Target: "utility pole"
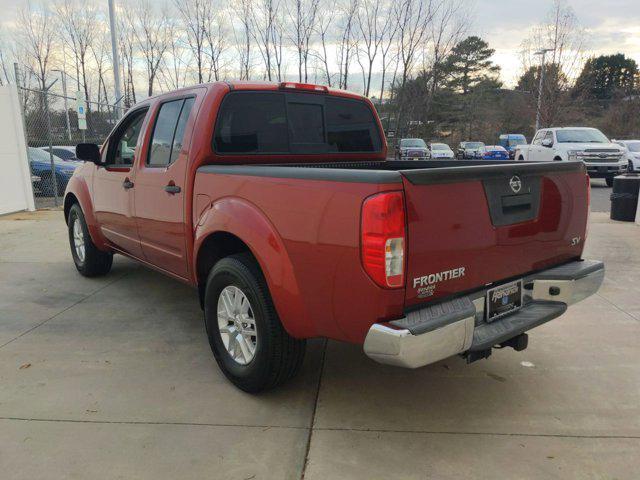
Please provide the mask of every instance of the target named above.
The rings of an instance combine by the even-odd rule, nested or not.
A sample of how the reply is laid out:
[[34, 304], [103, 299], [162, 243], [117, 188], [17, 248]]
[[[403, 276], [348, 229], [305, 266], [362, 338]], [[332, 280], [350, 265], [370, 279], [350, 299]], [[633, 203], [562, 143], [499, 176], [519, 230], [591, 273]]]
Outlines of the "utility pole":
[[116, 25], [114, 3], [115, 0], [108, 0], [110, 24], [111, 42], [113, 63], [115, 99], [115, 111], [116, 119], [120, 119], [120, 101], [122, 97], [120, 87], [120, 72], [118, 52], [117, 42]]
[[66, 125], [67, 129], [68, 139], [70, 142], [72, 139], [69, 114], [67, 93], [66, 74], [63, 70], [58, 69], [54, 69], [51, 71], [58, 71], [61, 75], [62, 85], [64, 105]]
[[554, 51], [554, 49], [542, 49], [533, 53], [536, 55], [542, 55], [541, 66], [541, 70], [540, 75], [538, 97], [537, 103], [536, 120], [536, 132], [540, 127], [540, 122], [541, 106], [543, 87], [545, 68], [545, 61], [546, 53], [549, 52]]

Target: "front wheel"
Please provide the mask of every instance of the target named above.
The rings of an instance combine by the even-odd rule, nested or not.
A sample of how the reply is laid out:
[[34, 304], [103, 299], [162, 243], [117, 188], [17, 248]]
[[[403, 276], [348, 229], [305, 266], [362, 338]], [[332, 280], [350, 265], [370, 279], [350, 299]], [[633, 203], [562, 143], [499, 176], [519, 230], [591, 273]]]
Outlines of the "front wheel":
[[215, 358], [224, 375], [237, 387], [247, 392], [254, 393], [274, 387], [288, 380], [296, 374], [303, 361], [305, 349], [305, 341], [296, 339], [288, 335], [280, 321], [271, 298], [263, 275], [254, 259], [248, 254], [238, 254], [224, 258], [215, 264], [208, 276], [205, 293], [205, 324], [210, 345]]
[[606, 184], [608, 187], [612, 187], [613, 185], [613, 181], [614, 181], [613, 177], [606, 177], [605, 182], [606, 180]]
[[97, 248], [90, 237], [84, 216], [81, 207], [76, 203], [71, 207], [68, 217], [68, 232], [71, 251], [74, 263], [79, 273], [84, 276], [89, 277], [101, 276], [107, 274], [111, 269], [113, 258], [113, 254], [109, 252], [103, 252]]

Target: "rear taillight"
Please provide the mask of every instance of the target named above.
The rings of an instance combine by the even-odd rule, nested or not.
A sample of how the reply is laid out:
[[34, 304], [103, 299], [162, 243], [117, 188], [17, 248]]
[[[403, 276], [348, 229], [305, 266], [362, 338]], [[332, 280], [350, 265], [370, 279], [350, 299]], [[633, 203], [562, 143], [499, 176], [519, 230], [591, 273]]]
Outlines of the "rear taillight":
[[588, 174], [586, 175], [587, 201], [587, 214], [584, 239], [585, 241], [589, 231], [590, 213], [591, 190], [591, 187], [590, 178]]
[[404, 252], [406, 241], [404, 203], [403, 193], [398, 191], [376, 194], [366, 199], [362, 207], [361, 249], [362, 261], [364, 269], [374, 282], [383, 288], [396, 288], [404, 286], [405, 276], [405, 256]]

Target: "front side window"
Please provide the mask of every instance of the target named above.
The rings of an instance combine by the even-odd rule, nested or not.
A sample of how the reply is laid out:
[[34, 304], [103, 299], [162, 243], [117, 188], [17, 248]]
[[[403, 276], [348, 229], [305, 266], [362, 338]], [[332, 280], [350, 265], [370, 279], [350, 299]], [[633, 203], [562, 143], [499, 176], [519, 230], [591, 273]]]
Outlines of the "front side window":
[[223, 102], [217, 119], [213, 143], [216, 153], [227, 154], [314, 153], [327, 152], [372, 152], [379, 151], [382, 145], [375, 118], [368, 106], [363, 102], [355, 100], [330, 97], [313, 94], [274, 92], [238, 92], [228, 94]]
[[147, 109], [143, 109], [131, 113], [129, 117], [123, 121], [122, 128], [117, 131], [110, 141], [109, 146], [109, 153], [106, 164], [111, 165], [125, 167], [130, 167], [133, 163], [136, 148]]
[[540, 145], [542, 140], [542, 139], [546, 133], [546, 131], [539, 131], [536, 135], [532, 142], [532, 144], [536, 145]]

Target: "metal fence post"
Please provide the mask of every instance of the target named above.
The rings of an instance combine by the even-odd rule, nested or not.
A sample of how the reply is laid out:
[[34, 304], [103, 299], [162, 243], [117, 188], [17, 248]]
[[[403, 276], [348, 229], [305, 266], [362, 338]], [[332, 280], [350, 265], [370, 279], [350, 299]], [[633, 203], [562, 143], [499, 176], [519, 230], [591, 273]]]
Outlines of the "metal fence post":
[[55, 207], [59, 205], [58, 198], [58, 187], [57, 178], [55, 172], [55, 165], [53, 151], [52, 130], [51, 123], [48, 100], [48, 91], [44, 90], [42, 93], [44, 100], [44, 104], [46, 119], [47, 131], [47, 135], [51, 168], [51, 174], [52, 178], [51, 185], [53, 189], [54, 203]]

